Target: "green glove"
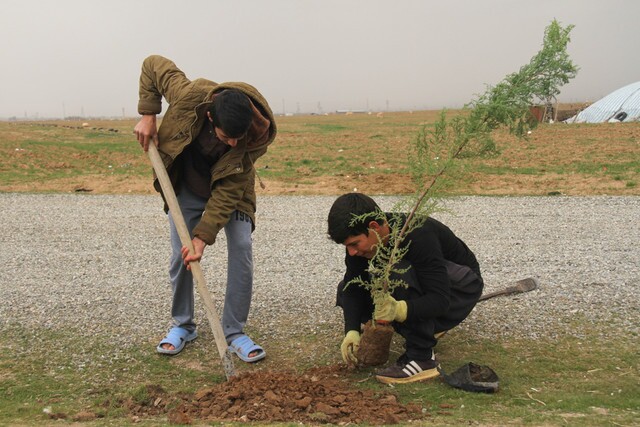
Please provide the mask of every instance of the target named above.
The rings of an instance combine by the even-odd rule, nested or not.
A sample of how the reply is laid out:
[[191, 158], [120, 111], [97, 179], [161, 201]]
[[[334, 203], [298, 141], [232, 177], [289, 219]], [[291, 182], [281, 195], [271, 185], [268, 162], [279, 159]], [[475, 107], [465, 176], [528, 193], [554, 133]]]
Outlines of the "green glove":
[[360, 339], [360, 333], [354, 330], [350, 330], [346, 335], [342, 342], [341, 346], [341, 350], [343, 361], [349, 365], [356, 365], [358, 361], [355, 355], [359, 347]]
[[395, 300], [392, 296], [388, 294], [374, 300], [375, 304], [374, 316], [375, 320], [382, 323], [395, 321], [398, 322], [404, 322], [407, 317], [407, 306], [406, 302], [401, 300], [399, 301]]

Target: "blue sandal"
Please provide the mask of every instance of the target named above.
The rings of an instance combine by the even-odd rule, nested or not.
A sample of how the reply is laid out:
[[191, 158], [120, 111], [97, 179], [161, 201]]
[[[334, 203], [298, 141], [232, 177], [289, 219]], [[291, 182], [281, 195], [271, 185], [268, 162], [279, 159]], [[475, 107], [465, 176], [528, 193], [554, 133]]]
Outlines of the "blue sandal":
[[[246, 335], [242, 335], [232, 341], [229, 345], [230, 350], [238, 356], [242, 360], [245, 362], [250, 363], [256, 362], [265, 358], [266, 357], [266, 353], [262, 347], [256, 344]], [[254, 356], [249, 356], [252, 352], [256, 352], [260, 352]]]
[[[185, 346], [187, 342], [191, 342], [197, 338], [197, 331], [195, 330], [191, 332], [181, 327], [176, 326], [171, 328], [167, 335], [157, 346], [157, 352], [161, 354], [171, 355], [175, 355], [181, 352]], [[161, 345], [170, 344], [175, 348], [172, 350], [164, 349]]]

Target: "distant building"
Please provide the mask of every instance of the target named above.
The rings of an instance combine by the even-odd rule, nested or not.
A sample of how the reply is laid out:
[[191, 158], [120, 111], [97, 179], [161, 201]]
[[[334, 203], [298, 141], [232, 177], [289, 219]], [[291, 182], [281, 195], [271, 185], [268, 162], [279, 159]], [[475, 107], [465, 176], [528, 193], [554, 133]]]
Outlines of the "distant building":
[[342, 109], [340, 110], [336, 110], [336, 113], [339, 114], [363, 114], [367, 112], [364, 110], [346, 110]]
[[591, 123], [614, 122], [627, 122], [640, 120], [640, 82], [636, 82], [623, 87], [611, 93], [588, 107], [574, 116], [566, 120], [565, 123]]

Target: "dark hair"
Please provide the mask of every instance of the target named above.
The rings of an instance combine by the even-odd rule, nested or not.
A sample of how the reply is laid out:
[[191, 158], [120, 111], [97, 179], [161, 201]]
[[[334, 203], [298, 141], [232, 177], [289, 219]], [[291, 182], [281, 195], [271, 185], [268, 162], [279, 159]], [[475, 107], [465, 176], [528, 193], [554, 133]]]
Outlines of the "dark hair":
[[252, 121], [253, 115], [252, 105], [247, 95], [236, 89], [226, 89], [216, 95], [208, 110], [211, 115], [214, 127], [220, 128], [229, 138], [239, 138], [245, 135]]
[[[369, 231], [368, 224], [372, 219], [382, 225], [385, 220], [379, 217], [381, 210], [375, 201], [371, 198], [361, 193], [347, 193], [337, 198], [334, 202], [329, 212], [328, 219], [328, 233], [330, 238], [335, 242], [341, 244], [349, 237], [363, 234], [368, 235]], [[364, 219], [354, 222], [354, 218], [360, 216], [370, 214], [370, 219]]]

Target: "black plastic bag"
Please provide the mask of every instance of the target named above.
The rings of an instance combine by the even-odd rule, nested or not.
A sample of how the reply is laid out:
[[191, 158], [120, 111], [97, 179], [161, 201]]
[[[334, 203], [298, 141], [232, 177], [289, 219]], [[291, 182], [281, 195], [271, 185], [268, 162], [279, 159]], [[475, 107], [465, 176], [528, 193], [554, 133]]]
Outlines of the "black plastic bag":
[[473, 392], [477, 392], [492, 393], [497, 391], [499, 386], [499, 380], [498, 376], [489, 366], [478, 365], [471, 362], [464, 365], [450, 375], [447, 375], [439, 366], [438, 371], [445, 382], [453, 387]]

